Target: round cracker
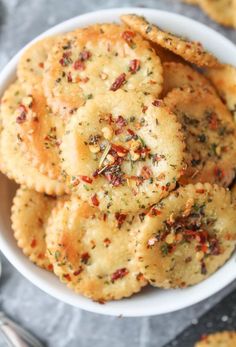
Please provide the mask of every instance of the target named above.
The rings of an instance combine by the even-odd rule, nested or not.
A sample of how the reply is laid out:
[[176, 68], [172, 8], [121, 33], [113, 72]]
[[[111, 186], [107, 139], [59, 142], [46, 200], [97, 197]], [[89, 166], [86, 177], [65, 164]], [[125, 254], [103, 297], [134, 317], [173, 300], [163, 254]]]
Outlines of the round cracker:
[[31, 161], [33, 166], [37, 167], [40, 171], [42, 173], [53, 179], [58, 179], [63, 182], [63, 179], [61, 173], [59, 151], [60, 140], [64, 131], [64, 124], [61, 117], [52, 113], [46, 103], [46, 100], [41, 91], [33, 90], [31, 94], [21, 100], [21, 102], [14, 114], [13, 127], [21, 140], [20, 143], [25, 153]]
[[32, 44], [25, 50], [20, 58], [17, 69], [17, 75], [21, 84], [24, 88], [27, 93], [31, 93], [32, 89], [36, 89], [41, 91], [42, 87], [42, 83], [44, 66], [46, 60], [48, 56], [48, 54], [52, 47], [56, 42], [56, 37], [47, 37]]
[[191, 87], [194, 88], [205, 88], [205, 87], [213, 89], [211, 85], [207, 79], [200, 73], [188, 65], [175, 62], [163, 62], [163, 68], [164, 80], [163, 87], [162, 96], [166, 96], [166, 94], [175, 88]]
[[182, 184], [202, 182], [216, 183], [225, 186], [229, 186], [235, 176], [236, 160], [236, 128], [230, 113], [215, 93], [208, 89], [198, 89], [194, 90], [190, 88], [184, 89], [175, 89], [170, 92], [164, 100], [165, 104], [175, 113], [182, 126], [186, 140], [186, 159], [188, 166], [184, 176], [180, 180]]
[[87, 102], [85, 106], [80, 108], [70, 121], [62, 139], [62, 165], [67, 175], [69, 187], [83, 199], [91, 204], [98, 206], [102, 210], [113, 212], [134, 212], [147, 207], [158, 201], [174, 188], [183, 170], [184, 144], [181, 130], [174, 114], [164, 107], [162, 100], [156, 100], [152, 97], [132, 92], [126, 93], [121, 90], [115, 93], [99, 96]]
[[156, 43], [180, 56], [184, 59], [201, 67], [206, 66], [214, 67], [220, 64], [218, 61], [211, 53], [207, 52], [199, 42], [191, 41], [186, 39], [164, 31], [155, 25], [150, 23], [143, 17], [139, 16], [135, 14], [130, 14], [126, 15], [122, 15], [121, 20], [130, 27], [130, 28], [139, 33], [145, 38]]
[[163, 79], [162, 74], [162, 69], [159, 58], [149, 44], [138, 34], [133, 32], [122, 26], [114, 24], [98, 24], [79, 30], [60, 38], [49, 54], [45, 67], [44, 78], [44, 88], [49, 104], [55, 112], [59, 112], [63, 115], [68, 115], [84, 104], [90, 99], [99, 94], [116, 91], [117, 89], [142, 91], [156, 96], [160, 93]]
[[0, 119], [3, 126], [3, 127], [7, 127], [10, 121], [11, 123], [12, 121], [13, 115], [16, 109], [19, 105], [23, 97], [27, 96], [26, 95], [20, 84], [18, 80], [17, 80], [9, 86], [4, 93], [1, 99], [0, 115]]
[[236, 68], [232, 66], [228, 65], [224, 65], [222, 68], [216, 69], [209, 69], [206, 71], [206, 75], [210, 80], [229, 109], [232, 113], [234, 117], [234, 118], [236, 122]]
[[115, 300], [127, 297], [139, 291], [147, 283], [138, 269], [134, 254], [134, 249], [133, 238], [131, 232], [134, 217], [128, 215], [126, 219], [121, 215], [108, 215], [101, 213], [98, 209], [91, 206], [75, 197], [71, 197], [71, 200], [62, 205], [58, 206], [53, 212], [47, 230], [47, 236], [46, 241], [48, 249], [48, 255], [50, 260], [53, 265], [55, 274], [72, 289], [77, 292], [94, 300], [102, 302], [110, 300]]
[[152, 285], [165, 288], [178, 288], [190, 286], [200, 282], [207, 278], [226, 262], [232, 253], [235, 247], [236, 241], [236, 205], [231, 203], [232, 198], [230, 192], [221, 187], [214, 185], [197, 183], [199, 184], [182, 187], [172, 193], [166, 198], [152, 208], [144, 220], [136, 235], [137, 239], [136, 256], [139, 262], [139, 266], [145, 277]]
[[56, 205], [56, 200], [54, 197], [39, 193], [26, 188], [20, 187], [17, 192], [13, 201], [11, 220], [12, 220], [12, 226], [17, 243], [24, 253], [32, 262], [41, 267], [48, 270], [52, 270], [53, 268], [46, 253], [46, 244], [45, 240], [46, 234], [45, 235], [47, 222], [52, 209]]
[[199, 342], [196, 343], [195, 347], [235, 347], [236, 345], [236, 332], [234, 331], [222, 331], [224, 332], [219, 332], [212, 334], [208, 335], [204, 335]]
[[212, 19], [220, 24], [227, 26], [234, 27], [236, 28], [236, 0], [199, 0], [199, 3], [201, 7], [209, 16]]
[[18, 184], [24, 185], [30, 189], [33, 189], [41, 193], [45, 193], [49, 195], [61, 195], [68, 191], [65, 185], [42, 174], [34, 167], [32, 167], [31, 163], [25, 156], [19, 145], [16, 135], [10, 128], [3, 130], [1, 134], [0, 141], [0, 156], [3, 161], [4, 172], [10, 179], [14, 179]]

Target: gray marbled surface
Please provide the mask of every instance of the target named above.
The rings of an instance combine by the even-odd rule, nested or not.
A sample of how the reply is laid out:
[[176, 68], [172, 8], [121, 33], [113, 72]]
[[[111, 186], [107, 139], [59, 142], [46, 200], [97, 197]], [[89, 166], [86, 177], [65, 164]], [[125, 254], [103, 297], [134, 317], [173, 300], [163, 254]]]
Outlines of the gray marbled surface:
[[[207, 310], [233, 289], [236, 288], [236, 282], [216, 295], [205, 301], [194, 306], [178, 312], [149, 318], [121, 318], [102, 316], [86, 312], [69, 306], [54, 299], [35, 287], [20, 275], [2, 255], [3, 267], [3, 276], [0, 282], [0, 306], [11, 316], [45, 342], [45, 346], [52, 347], [87, 347], [93, 345], [97, 347], [121, 347], [125, 346], [160, 347], [169, 341], [190, 324], [195, 324], [197, 319]], [[132, 6], [142, 6], [163, 9], [184, 14], [209, 25], [222, 33], [236, 43], [236, 31], [224, 29], [211, 21], [198, 9], [184, 4], [177, 0], [143, 0], [138, 1], [132, 0], [110, 0], [104, 1], [94, 0], [0, 0], [0, 70], [15, 53], [25, 44], [39, 34], [57, 23], [86, 12], [104, 8]], [[0, 347], [6, 346], [0, 339]]]

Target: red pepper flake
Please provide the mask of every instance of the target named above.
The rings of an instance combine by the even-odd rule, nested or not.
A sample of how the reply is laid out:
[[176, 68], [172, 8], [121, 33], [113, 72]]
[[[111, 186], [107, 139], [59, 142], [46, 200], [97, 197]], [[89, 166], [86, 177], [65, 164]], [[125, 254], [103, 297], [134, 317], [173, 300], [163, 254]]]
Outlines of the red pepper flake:
[[21, 124], [25, 122], [26, 121], [26, 117], [27, 111], [25, 106], [24, 105], [20, 105], [19, 107], [19, 111], [20, 113], [18, 117], [17, 115], [16, 122], [19, 124]]
[[103, 221], [106, 221], [107, 219], [107, 214], [105, 212], [103, 215]]
[[115, 212], [115, 217], [117, 221], [117, 225], [119, 229], [120, 229], [125, 220], [127, 216], [126, 214], [122, 214], [117, 212], [116, 214]]
[[158, 107], [159, 107], [163, 105], [163, 101], [161, 100], [157, 100], [159, 99], [155, 100], [151, 103], [155, 106]]
[[143, 274], [141, 273], [139, 273], [139, 275], [138, 273], [136, 277], [137, 281], [144, 281], [145, 279]]
[[152, 217], [153, 216], [157, 216], [162, 214], [162, 212], [161, 211], [154, 207], [149, 211], [148, 216]]
[[143, 105], [142, 108], [142, 112], [145, 113], [147, 111], [148, 107], [148, 106]]
[[151, 170], [151, 169], [146, 166], [144, 166], [141, 171], [141, 176], [145, 179], [149, 179], [153, 174]]
[[198, 189], [197, 188], [196, 193], [200, 194], [204, 194], [205, 192], [205, 190], [203, 189]]
[[92, 55], [93, 54], [89, 51], [84, 50], [84, 52], [83, 50], [80, 54], [80, 57], [81, 61], [85, 61], [89, 59]]
[[82, 254], [81, 257], [81, 262], [85, 264], [87, 264], [89, 259], [90, 259], [90, 256], [88, 252], [86, 252]]
[[83, 270], [82, 266], [80, 266], [78, 270], [76, 270], [73, 274], [74, 276], [78, 276]]
[[112, 283], [113, 282], [119, 279], [121, 279], [129, 273], [129, 272], [126, 268], [122, 268], [117, 270], [112, 274], [111, 279]]
[[68, 274], [64, 274], [63, 276], [67, 281], [71, 281], [71, 276]]
[[125, 127], [127, 125], [127, 121], [120, 115], [119, 115], [116, 120], [117, 121], [115, 121], [117, 126], [121, 128]]
[[72, 77], [71, 72], [68, 72], [67, 76], [67, 80], [70, 84], [72, 81]]
[[129, 71], [133, 74], [136, 73], [140, 68], [140, 64], [141, 66], [140, 60], [136, 59], [134, 59], [130, 61], [129, 67]]
[[40, 253], [38, 256], [38, 259], [44, 259], [45, 258], [45, 254]]
[[109, 238], [105, 238], [103, 242], [104, 242], [105, 247], [107, 247], [111, 244], [111, 240]]
[[135, 134], [135, 132], [133, 130], [129, 129], [127, 129], [127, 133], [128, 131], [129, 135], [134, 136]]
[[209, 124], [210, 128], [210, 129], [215, 130], [218, 128], [218, 120], [216, 114], [213, 113], [210, 118]]
[[59, 61], [60, 64], [65, 67], [72, 63], [72, 59], [70, 57], [72, 54], [72, 52], [68, 51], [69, 52], [64, 52], [62, 57]]
[[45, 63], [41, 62], [37, 65], [41, 68], [44, 68], [44, 64]]
[[97, 197], [97, 194], [94, 194], [91, 198], [92, 204], [95, 206], [99, 206], [99, 201]]
[[30, 245], [32, 247], [30, 248], [35, 248], [37, 244], [37, 243], [36, 239], [33, 239]]
[[93, 182], [92, 178], [91, 178], [87, 176], [79, 176], [81, 180], [89, 184], [91, 184]]
[[135, 37], [135, 33], [131, 31], [124, 31], [122, 34], [122, 38], [128, 43], [132, 43], [133, 38]]
[[115, 91], [117, 90], [125, 83], [126, 79], [126, 75], [127, 74], [123, 73], [121, 75], [116, 78], [116, 79], [112, 84], [110, 88], [111, 91]]
[[73, 66], [75, 70], [79, 70], [81, 71], [85, 70], [85, 66], [84, 62], [79, 59], [80, 60], [77, 60], [75, 61]]
[[112, 144], [112, 148], [115, 152], [125, 154], [129, 153], [128, 152], [128, 150], [127, 149], [120, 145], [118, 145]]

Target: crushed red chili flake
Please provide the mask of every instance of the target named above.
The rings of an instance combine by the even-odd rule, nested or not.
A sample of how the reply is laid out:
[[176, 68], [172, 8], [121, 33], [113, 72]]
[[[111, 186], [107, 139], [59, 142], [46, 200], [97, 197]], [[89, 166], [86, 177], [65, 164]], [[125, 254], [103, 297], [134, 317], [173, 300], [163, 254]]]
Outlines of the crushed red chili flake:
[[154, 207], [149, 211], [148, 216], [154, 216], [161, 215], [162, 212], [156, 208]]
[[70, 84], [72, 81], [72, 77], [71, 72], [68, 72], [67, 76], [67, 80]]
[[75, 70], [81, 70], [81, 71], [85, 70], [85, 66], [84, 62], [79, 59], [80, 60], [77, 60], [75, 61], [73, 66]]
[[139, 275], [138, 273], [136, 277], [137, 281], [144, 281], [145, 279], [143, 274], [141, 273], [139, 273]]
[[91, 198], [92, 204], [95, 206], [99, 206], [99, 201], [97, 197], [97, 194], [94, 194]]
[[128, 43], [132, 43], [133, 38], [135, 37], [135, 33], [131, 31], [127, 31], [129, 30], [125, 31], [122, 33], [122, 38]]
[[119, 115], [116, 120], [115, 122], [118, 127], [122, 128], [126, 126], [127, 125], [127, 121], [120, 115]]
[[216, 114], [213, 113], [210, 117], [209, 119], [209, 123], [210, 129], [215, 130], [218, 128], [218, 120]]
[[119, 279], [121, 279], [129, 273], [129, 272], [126, 268], [122, 268], [117, 270], [112, 274], [111, 279], [112, 283], [113, 282]]
[[93, 54], [89, 51], [85, 50], [80, 53], [80, 57], [81, 61], [85, 61], [89, 59], [92, 55]]
[[142, 108], [142, 112], [144, 113], [148, 110], [148, 106], [143, 105]]
[[134, 136], [135, 134], [133, 130], [129, 129], [127, 129], [127, 133], [128, 131], [129, 135]]
[[159, 107], [163, 105], [163, 101], [161, 100], [157, 100], [159, 99], [155, 100], [152, 102], [153, 106]]
[[71, 281], [71, 276], [68, 274], [64, 274], [63, 276], [67, 281]]
[[140, 60], [136, 59], [134, 59], [130, 61], [129, 67], [129, 71], [133, 74], [136, 73], [140, 68], [140, 64], [141, 66]]
[[53, 265], [51, 264], [48, 265], [48, 270], [51, 271], [53, 270]]
[[111, 91], [115, 91], [117, 90], [125, 83], [126, 79], [126, 75], [127, 74], [123, 73], [121, 75], [116, 78], [116, 79], [112, 84], [110, 88]]
[[126, 214], [122, 214], [117, 212], [116, 214], [115, 212], [115, 217], [117, 221], [117, 224], [118, 228], [122, 228], [121, 227], [125, 220], [127, 216]]
[[90, 256], [88, 252], [86, 252], [82, 254], [81, 257], [81, 262], [85, 264], [87, 264], [89, 259], [90, 259]]
[[26, 121], [26, 117], [27, 111], [25, 106], [24, 105], [20, 105], [19, 108], [19, 112], [21, 113], [17, 116], [16, 121], [16, 123], [21, 124], [25, 122]]
[[205, 190], [203, 189], [198, 189], [197, 188], [196, 193], [200, 194], [204, 194], [205, 192]]
[[37, 243], [38, 242], [34, 239], [33, 239], [30, 245], [32, 249], [33, 248], [36, 247]]
[[72, 63], [72, 59], [70, 57], [72, 53], [73, 52], [67, 51], [69, 52], [64, 52], [62, 57], [59, 61], [60, 64], [65, 67]]
[[89, 184], [91, 184], [93, 182], [92, 178], [91, 178], [87, 176], [80, 176], [80, 179], [85, 182]]
[[112, 144], [112, 148], [115, 152], [125, 154], [129, 153], [128, 152], [128, 150], [127, 149], [120, 145], [118, 145]]
[[44, 64], [45, 63], [41, 62], [37, 65], [41, 68], [44, 68]]
[[107, 214], [105, 212], [103, 215], [103, 221], [106, 221], [107, 219]]
[[105, 238], [103, 242], [104, 242], [105, 247], [107, 247], [111, 244], [111, 240], [107, 238]]
[[78, 270], [76, 270], [73, 274], [74, 276], [78, 276], [83, 270], [82, 266], [80, 266]]

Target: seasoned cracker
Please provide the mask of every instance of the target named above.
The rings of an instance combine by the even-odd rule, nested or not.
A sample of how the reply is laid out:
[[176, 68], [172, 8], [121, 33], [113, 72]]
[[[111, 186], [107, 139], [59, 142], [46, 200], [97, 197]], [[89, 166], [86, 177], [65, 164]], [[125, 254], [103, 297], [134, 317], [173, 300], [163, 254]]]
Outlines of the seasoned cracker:
[[90, 206], [85, 202], [80, 201], [79, 198], [71, 197], [71, 200], [62, 205], [58, 206], [53, 212], [47, 230], [47, 236], [46, 240], [49, 259], [53, 265], [55, 274], [74, 291], [90, 298], [96, 301], [102, 302], [110, 300], [115, 300], [127, 297], [139, 291], [147, 283], [141, 274], [134, 256], [134, 242], [130, 232], [134, 217], [130, 216], [105, 214], [101, 213], [98, 209]]
[[2, 158], [4, 167], [4, 172], [10, 179], [14, 179], [17, 183], [25, 186], [30, 189], [33, 189], [41, 193], [45, 193], [49, 195], [61, 195], [68, 191], [64, 184], [50, 178], [45, 175], [41, 174], [35, 167], [32, 167], [31, 163], [25, 156], [19, 145], [16, 135], [13, 131], [9, 128], [3, 130], [1, 134], [0, 141], [0, 157]]
[[210, 18], [223, 25], [232, 27], [236, 28], [236, 0], [199, 0], [199, 3], [202, 9], [208, 14]]
[[166, 288], [183, 288], [201, 282], [212, 274], [228, 260], [235, 248], [236, 242], [236, 207], [232, 200], [231, 193], [223, 188], [215, 185], [197, 183], [196, 185], [188, 185], [173, 192], [158, 204], [153, 206], [145, 218], [137, 233], [137, 238], [136, 257], [139, 262], [139, 266], [145, 277], [154, 286]]
[[99, 96], [87, 102], [85, 106], [80, 108], [70, 121], [66, 129], [61, 145], [62, 155], [62, 165], [67, 175], [69, 187], [85, 201], [100, 208], [101, 210], [113, 212], [134, 212], [147, 207], [158, 201], [173, 189], [185, 166], [183, 161], [184, 153], [184, 143], [180, 126], [175, 117], [163, 104], [162, 100], [156, 100], [152, 97], [132, 92], [126, 93], [121, 90], [113, 94]]
[[26, 188], [20, 187], [17, 191], [16, 195], [13, 201], [11, 220], [12, 220], [12, 226], [17, 243], [24, 253], [32, 262], [41, 267], [48, 270], [52, 270], [52, 266], [46, 253], [46, 246], [45, 237], [46, 227], [49, 216], [56, 203], [56, 198], [30, 190]]
[[96, 24], [83, 29], [79, 29], [72, 33], [60, 38], [57, 43], [50, 52], [45, 66], [44, 79], [44, 88], [48, 101], [54, 112], [59, 112], [63, 115], [67, 116], [78, 108], [97, 95], [109, 92], [114, 93], [117, 89], [122, 89], [126, 91], [133, 90], [140, 91], [158, 96], [161, 90], [163, 78], [162, 75], [162, 69], [159, 58], [155, 53], [148, 42], [144, 40], [140, 35], [122, 26], [114, 24]]
[[234, 331], [222, 331], [224, 332], [219, 332], [212, 334], [208, 335], [204, 335], [200, 341], [196, 343], [195, 347], [235, 347], [236, 345], [236, 332]]
[[187, 170], [181, 180], [182, 184], [202, 182], [216, 183], [220, 185], [227, 186], [231, 183], [235, 175], [236, 161], [236, 127], [234, 122], [230, 113], [217, 95], [208, 89], [195, 89], [188, 88], [184, 89], [175, 89], [170, 92], [164, 100], [165, 104], [175, 113], [182, 126], [186, 140], [186, 158], [188, 166]]
[[163, 64], [164, 82], [163, 87], [162, 96], [164, 96], [173, 89], [176, 88], [190, 87], [195, 88], [203, 88], [208, 87], [206, 88], [214, 90], [211, 85], [207, 79], [202, 74], [195, 70], [191, 67], [185, 64], [178, 63], [174, 62], [164, 62]]
[[20, 143], [25, 153], [31, 161], [33, 166], [39, 169], [41, 173], [46, 174], [48, 177], [62, 181], [59, 153], [60, 140], [64, 131], [64, 124], [61, 117], [52, 113], [46, 103], [46, 100], [41, 91], [33, 90], [31, 94], [22, 99], [20, 104], [14, 114], [14, 119], [13, 126], [18, 136], [21, 140]]
[[219, 65], [218, 61], [211, 53], [207, 52], [199, 42], [191, 41], [186, 39], [164, 31], [155, 25], [150, 23], [143, 17], [139, 16], [135, 14], [129, 14], [127, 15], [122, 15], [121, 20], [126, 24], [133, 30], [141, 34], [145, 38], [156, 43], [180, 56], [186, 60], [197, 65], [201, 67], [205, 66], [214, 67]]
[[13, 115], [16, 109], [19, 105], [23, 97], [27, 96], [26, 95], [20, 84], [18, 80], [17, 80], [9, 86], [4, 93], [1, 99], [0, 108], [0, 120], [3, 126], [3, 127], [7, 127], [8, 124], [12, 122]]
[[24, 88], [27, 93], [31, 93], [32, 89], [36, 89], [41, 91], [42, 87], [42, 83], [44, 66], [46, 60], [49, 52], [53, 46], [56, 42], [56, 37], [48, 37], [34, 43], [27, 48], [22, 55], [19, 61], [17, 69], [17, 75], [21, 84]]
[[229, 109], [232, 113], [234, 117], [234, 118], [236, 122], [236, 68], [232, 66], [228, 65], [224, 65], [222, 68], [216, 69], [209, 69], [206, 71], [206, 75], [211, 81], [221, 97], [226, 104]]

